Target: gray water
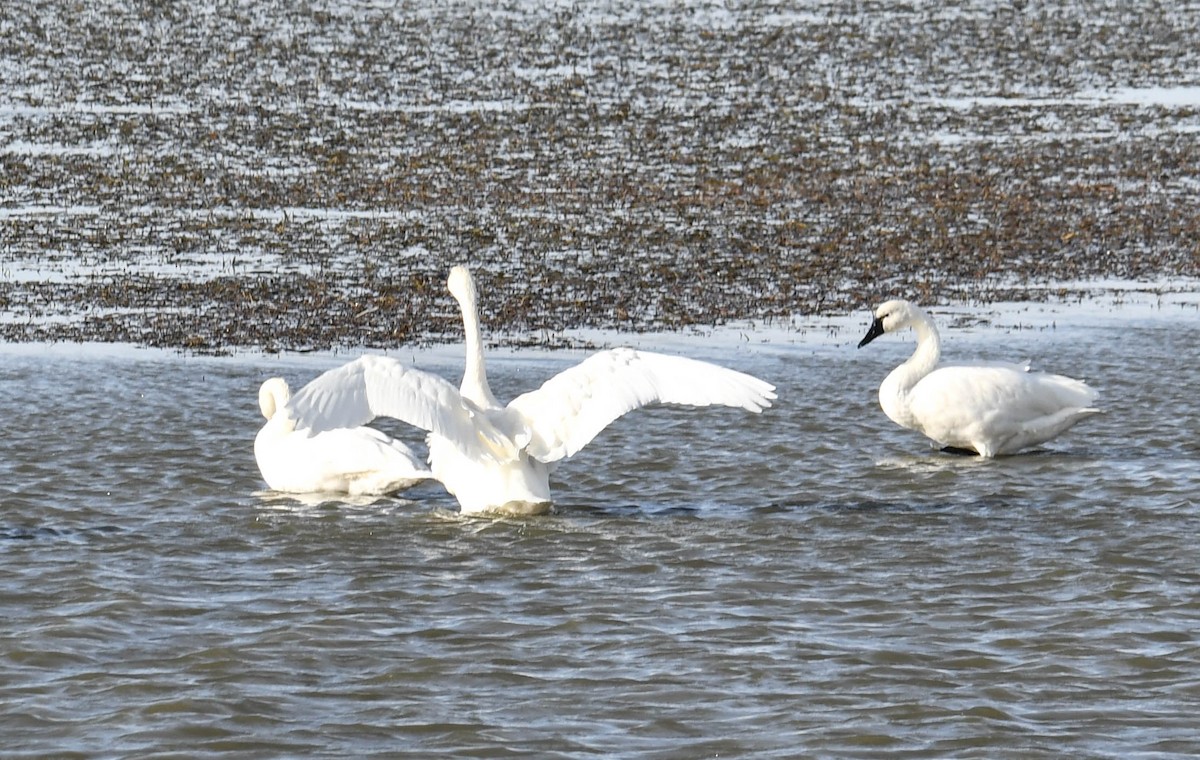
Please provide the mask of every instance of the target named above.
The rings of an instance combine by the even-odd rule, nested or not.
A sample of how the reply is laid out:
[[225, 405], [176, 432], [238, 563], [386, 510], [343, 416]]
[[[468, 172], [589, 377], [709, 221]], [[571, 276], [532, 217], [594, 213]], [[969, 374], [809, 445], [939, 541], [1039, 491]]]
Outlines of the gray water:
[[[779, 385], [779, 404], [759, 417], [732, 410], [648, 409], [629, 414], [557, 471], [554, 515], [522, 519], [464, 518], [436, 483], [372, 504], [265, 494], [253, 461], [257, 384], [274, 373], [299, 384], [349, 356], [196, 358], [146, 351], [61, 347], [44, 351], [7, 347], [0, 359], [0, 413], [7, 422], [0, 474], [0, 730], [7, 757], [244, 757], [501, 756], [781, 757], [804, 756], [1080, 757], [1193, 756], [1200, 751], [1200, 606], [1197, 402], [1192, 364], [1200, 346], [1195, 309], [1099, 321], [1067, 309], [1037, 329], [992, 324], [944, 330], [953, 358], [1026, 358], [1097, 384], [1107, 413], [1029, 455], [991, 461], [941, 454], [885, 419], [875, 401], [877, 383], [912, 347], [896, 336], [856, 352], [858, 323], [814, 340], [754, 334], [728, 341], [667, 337], [668, 348], [751, 371]], [[581, 355], [517, 352], [497, 357], [490, 366], [497, 392], [508, 395], [535, 385]], [[402, 357], [451, 376], [460, 370], [452, 349]]]

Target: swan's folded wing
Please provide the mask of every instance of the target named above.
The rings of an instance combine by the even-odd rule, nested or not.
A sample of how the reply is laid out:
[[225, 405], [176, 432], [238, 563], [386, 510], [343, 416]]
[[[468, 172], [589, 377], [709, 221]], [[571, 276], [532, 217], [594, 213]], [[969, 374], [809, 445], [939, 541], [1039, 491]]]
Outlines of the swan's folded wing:
[[620, 348], [600, 352], [549, 380], [538, 389], [514, 399], [507, 408], [519, 413], [528, 427], [531, 438], [526, 450], [531, 456], [544, 462], [551, 462], [575, 454], [612, 422], [628, 412], [653, 402], [696, 406], [723, 405], [758, 412], [769, 406], [775, 397], [774, 386], [746, 374], [698, 360]]
[[391, 357], [366, 355], [347, 364], [323, 373], [295, 394], [287, 405], [288, 412], [297, 423], [297, 428], [320, 432], [363, 425], [378, 417], [391, 417], [442, 436], [471, 451], [480, 442], [485, 449], [506, 450], [512, 446], [473, 404], [463, 398], [456, 387], [440, 376], [410, 367]]
[[992, 424], [996, 421], [1018, 424], [1069, 409], [1077, 410], [1090, 407], [1097, 399], [1098, 393], [1083, 382], [1059, 375], [1029, 371], [1027, 366], [995, 362], [972, 365], [943, 365], [920, 381], [910, 394], [910, 409], [922, 420], [940, 420], [945, 426], [959, 428], [982, 420]]
[[392, 438], [381, 431], [368, 427], [340, 428], [328, 431], [318, 437], [307, 439], [306, 443], [295, 448], [307, 452], [307, 465], [318, 471], [342, 473], [357, 473], [376, 472], [394, 477], [429, 478], [431, 474], [421, 461], [405, 444]]

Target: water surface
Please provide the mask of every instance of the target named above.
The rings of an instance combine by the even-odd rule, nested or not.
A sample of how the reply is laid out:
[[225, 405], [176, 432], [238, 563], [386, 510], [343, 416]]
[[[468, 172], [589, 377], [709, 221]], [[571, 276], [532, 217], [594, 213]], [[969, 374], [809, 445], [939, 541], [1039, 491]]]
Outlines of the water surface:
[[[874, 396], [879, 380], [912, 346], [896, 336], [853, 350], [864, 321], [816, 338], [749, 333], [745, 339], [631, 338], [751, 371], [779, 385], [779, 404], [760, 417], [733, 410], [646, 409], [623, 418], [555, 474], [556, 513], [540, 519], [460, 518], [454, 501], [435, 484], [371, 504], [265, 494], [253, 461], [257, 384], [276, 373], [297, 384], [349, 356], [190, 358], [145, 351], [6, 348], [0, 363], [0, 411], [8, 422], [0, 473], [0, 726], [9, 756], [531, 756], [758, 757], [826, 756], [1061, 757], [1194, 756], [1200, 685], [1200, 583], [1194, 538], [1200, 531], [1200, 459], [1191, 361], [1200, 348], [1200, 320], [1178, 307], [1145, 317], [1100, 319], [1071, 311], [946, 330], [948, 356], [1025, 359], [1096, 383], [1108, 412], [1029, 455], [991, 461], [940, 454], [881, 415]], [[576, 353], [507, 353], [490, 363], [497, 395], [515, 395], [580, 357]], [[455, 349], [402, 356], [451, 376], [460, 371]]]

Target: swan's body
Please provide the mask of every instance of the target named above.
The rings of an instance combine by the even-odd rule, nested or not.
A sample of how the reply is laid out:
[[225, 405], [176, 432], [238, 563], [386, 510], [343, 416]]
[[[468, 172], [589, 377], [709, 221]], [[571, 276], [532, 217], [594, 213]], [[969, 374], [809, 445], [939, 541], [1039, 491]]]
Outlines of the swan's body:
[[403, 490], [431, 478], [432, 474], [405, 445], [380, 431], [369, 427], [341, 427], [315, 434], [310, 431], [297, 431], [295, 421], [284, 409], [290, 398], [289, 385], [281, 378], [271, 378], [261, 385], [259, 396], [260, 408], [267, 421], [255, 438], [255, 457], [264, 479], [272, 490], [294, 493], [330, 492], [357, 495], [383, 495]]
[[907, 301], [891, 300], [880, 306], [860, 348], [882, 334], [913, 327], [919, 341], [913, 356], [890, 373], [879, 388], [880, 405], [887, 416], [901, 426], [918, 431], [944, 447], [972, 451], [986, 457], [1010, 454], [1052, 439], [1079, 422], [1101, 411], [1093, 406], [1099, 394], [1081, 381], [1058, 375], [1030, 371], [1028, 365], [1002, 363], [940, 364], [940, 338], [935, 325], [924, 311]]
[[631, 410], [656, 402], [701, 406], [717, 404], [759, 412], [775, 397], [773, 386], [748, 375], [700, 361], [621, 348], [600, 352], [546, 382], [542, 387], [502, 405], [492, 394], [486, 377], [474, 282], [465, 267], [454, 267], [447, 285], [461, 307], [466, 337], [466, 368], [460, 389], [436, 375], [410, 368], [388, 357], [364, 356], [317, 378], [293, 398], [288, 409], [303, 425], [317, 431], [362, 424], [378, 416], [393, 417], [427, 430], [432, 473], [458, 500], [464, 512], [542, 513], [551, 507], [549, 475], [554, 463], [579, 451], [610, 423]]

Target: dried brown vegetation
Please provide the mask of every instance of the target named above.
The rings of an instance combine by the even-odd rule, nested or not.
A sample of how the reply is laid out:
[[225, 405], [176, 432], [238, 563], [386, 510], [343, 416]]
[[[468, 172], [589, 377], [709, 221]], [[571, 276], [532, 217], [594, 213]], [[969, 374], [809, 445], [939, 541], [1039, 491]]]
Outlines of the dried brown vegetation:
[[1154, 105], [1096, 95], [1130, 88], [1200, 84], [1200, 8], [1094, 0], [1061, 7], [977, 2], [955, 8], [889, 3], [679, 5], [616, 1], [557, 10], [522, 4], [413, 4], [391, 9], [336, 3], [234, 5], [201, 1], [178, 4], [36, 2], [0, 11], [0, 337], [9, 340], [123, 341], [215, 352], [231, 347], [297, 350], [435, 341], [456, 335], [456, 316], [441, 282], [452, 263], [471, 263], [486, 292], [486, 323], [517, 340], [554, 341], [554, 332], [574, 325], [646, 330], [857, 309], [890, 295], [937, 301], [1026, 297], [1029, 285], [1094, 276], [1141, 278], [1200, 275], [1200, 115], [1193, 104]]

